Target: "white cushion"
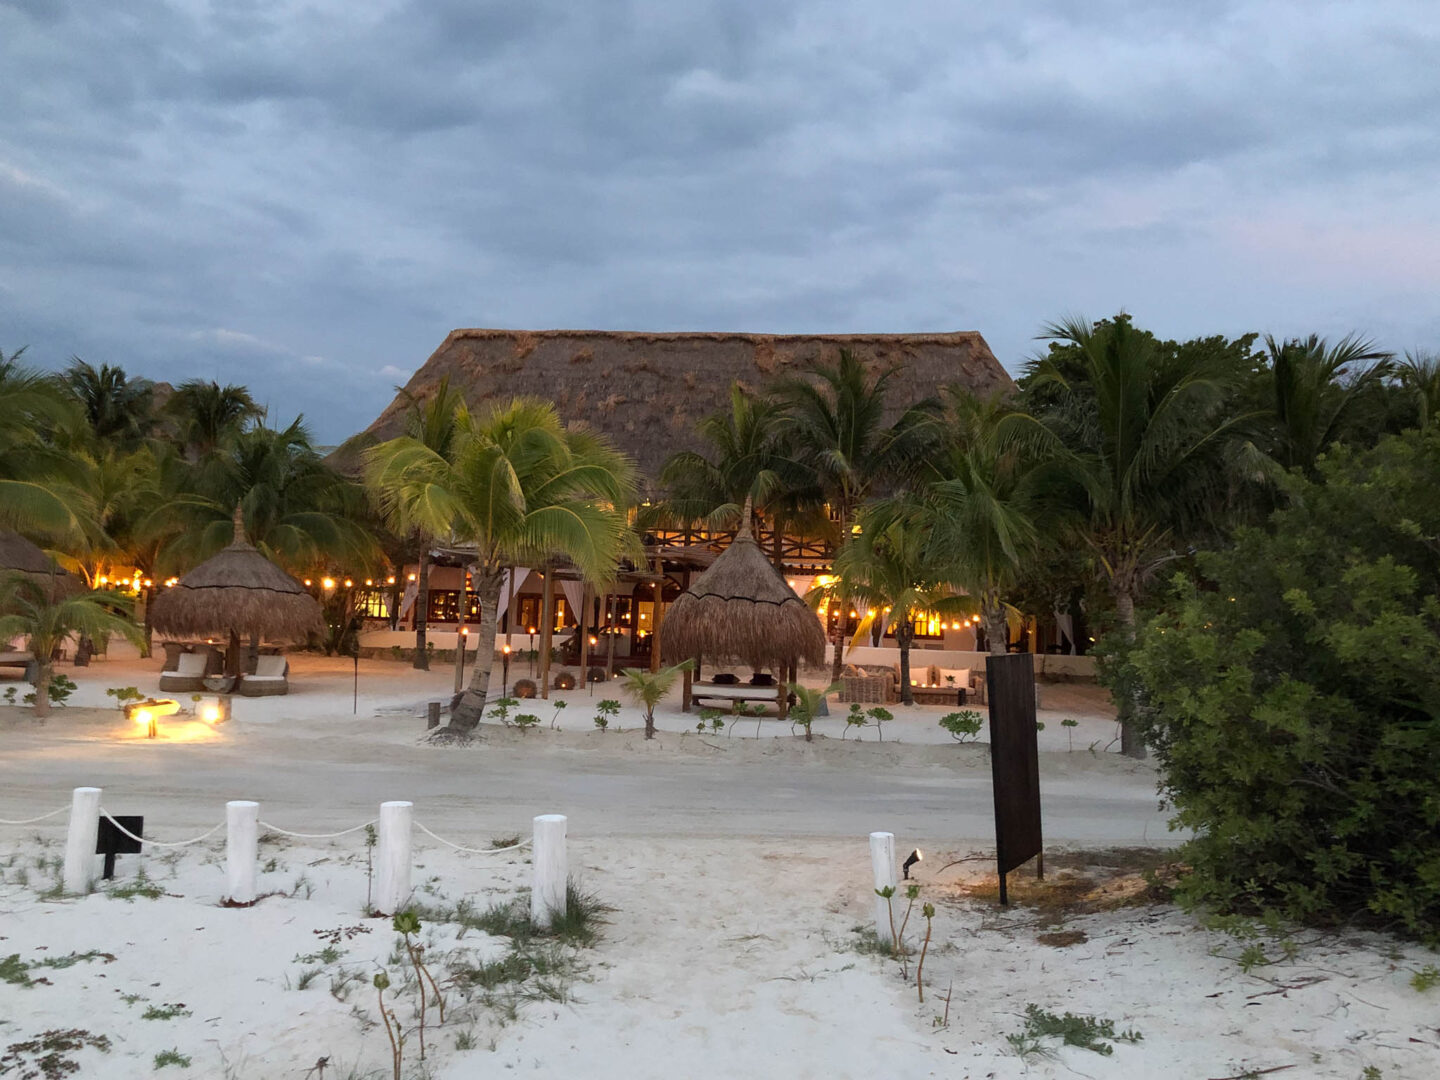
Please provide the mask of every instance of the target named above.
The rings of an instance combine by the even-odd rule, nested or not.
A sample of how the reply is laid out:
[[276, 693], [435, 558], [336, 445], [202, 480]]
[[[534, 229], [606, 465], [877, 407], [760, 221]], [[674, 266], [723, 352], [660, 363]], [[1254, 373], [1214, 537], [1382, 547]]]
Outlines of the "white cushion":
[[284, 656], [265, 655], [257, 658], [256, 671], [253, 677], [281, 679], [285, 677], [288, 664]]
[[251, 683], [281, 683], [286, 681], [286, 676], [282, 675], [252, 675], [243, 676], [244, 682]]
[[[970, 688], [971, 669], [954, 669], [940, 668], [939, 673], [939, 685], [946, 688], [953, 687], [959, 689], [966, 689]], [[954, 676], [954, 683], [949, 681], [948, 676]]]
[[178, 656], [176, 669], [171, 674], [187, 677], [198, 677], [203, 676], [208, 660], [208, 654], [202, 653], [183, 653]]

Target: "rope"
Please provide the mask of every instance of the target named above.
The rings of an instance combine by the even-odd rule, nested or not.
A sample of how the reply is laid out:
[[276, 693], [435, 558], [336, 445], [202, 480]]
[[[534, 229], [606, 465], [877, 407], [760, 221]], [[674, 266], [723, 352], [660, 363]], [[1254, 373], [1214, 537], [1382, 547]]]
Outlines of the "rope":
[[464, 847], [436, 834], [422, 823], [418, 821], [413, 821], [414, 826], [432, 838], [458, 851], [472, 854], [485, 855], [517, 851], [530, 845], [533, 840], [525, 840], [509, 846], [484, 849], [475, 849]]
[[108, 811], [101, 807], [99, 812], [119, 831], [124, 835], [140, 843], [162, 848], [177, 848], [191, 845], [204, 840], [226, 825], [223, 821], [199, 836], [191, 839], [177, 842], [161, 842], [135, 835], [119, 823]]
[[21, 826], [34, 823], [54, 817], [71, 809], [67, 806], [33, 818], [17, 820], [0, 819], [0, 825]]
[[329, 839], [339, 837], [362, 830], [369, 826], [376, 824], [376, 820], [372, 820], [355, 827], [332, 833], [316, 834], [293, 832], [279, 827], [264, 821], [258, 821], [257, 824], [267, 829], [287, 836], [306, 839]]

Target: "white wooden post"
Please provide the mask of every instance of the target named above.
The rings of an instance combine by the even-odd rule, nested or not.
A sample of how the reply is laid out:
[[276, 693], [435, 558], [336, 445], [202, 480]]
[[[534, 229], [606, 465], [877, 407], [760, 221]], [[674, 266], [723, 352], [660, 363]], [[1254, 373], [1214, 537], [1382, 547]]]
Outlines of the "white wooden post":
[[565, 914], [567, 910], [567, 818], [562, 815], [541, 815], [533, 818], [531, 921], [533, 926], [544, 929], [550, 927], [555, 913]]
[[380, 914], [393, 915], [403, 909], [411, 893], [412, 831], [413, 803], [409, 801], [388, 801], [381, 804], [378, 822], [377, 885], [375, 896], [375, 911]]
[[102, 789], [95, 787], [77, 787], [73, 791], [62, 877], [63, 891], [68, 894], [84, 894], [90, 891], [94, 878], [99, 812]]
[[[870, 848], [875, 891], [897, 886], [896, 878], [894, 846], [894, 833], [873, 831], [870, 835]], [[891, 902], [875, 894], [875, 925], [877, 937], [883, 942], [891, 942], [893, 938]]]
[[252, 904], [256, 898], [257, 851], [258, 835], [258, 802], [238, 800], [227, 802], [227, 840], [226, 859], [227, 889], [226, 900], [234, 904]]

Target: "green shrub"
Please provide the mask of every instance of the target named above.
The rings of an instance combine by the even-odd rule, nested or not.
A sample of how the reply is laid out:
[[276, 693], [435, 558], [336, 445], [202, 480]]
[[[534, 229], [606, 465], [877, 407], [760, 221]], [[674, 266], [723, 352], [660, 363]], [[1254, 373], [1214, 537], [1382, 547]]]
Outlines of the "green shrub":
[[1196, 831], [1183, 856], [1194, 868], [1179, 897], [1223, 911], [1270, 912], [1313, 923], [1363, 918], [1440, 942], [1440, 641], [1440, 431], [1386, 438], [1371, 451], [1335, 451], [1321, 462], [1318, 482], [1288, 479], [1288, 506], [1274, 514], [1266, 528], [1240, 530], [1231, 550], [1198, 556], [1198, 583], [1177, 577], [1169, 606], [1142, 627], [1125, 663], [1138, 681], [1139, 719], [1165, 770], [1163, 789], [1177, 811], [1173, 825]]

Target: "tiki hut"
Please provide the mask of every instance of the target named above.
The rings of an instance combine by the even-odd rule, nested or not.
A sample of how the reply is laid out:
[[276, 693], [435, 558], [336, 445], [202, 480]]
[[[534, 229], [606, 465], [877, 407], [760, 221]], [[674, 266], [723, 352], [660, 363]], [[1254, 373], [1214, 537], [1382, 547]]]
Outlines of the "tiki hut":
[[16, 532], [0, 530], [0, 574], [21, 573], [43, 584], [53, 583], [54, 592], [63, 595], [76, 591], [79, 587], [73, 576], [59, 565], [38, 546]]
[[[813, 664], [823, 663], [826, 641], [819, 619], [768, 560], [754, 539], [750, 530], [751, 507], [747, 498], [741, 529], [734, 540], [669, 608], [664, 621], [663, 650], [672, 662], [690, 658], [717, 663], [738, 662], [756, 669], [773, 666], [778, 677], [775, 696], [782, 719], [786, 713], [786, 682], [793, 680], [800, 659]], [[719, 700], [766, 699], [769, 695], [754, 694], [755, 687], [690, 683], [688, 671], [683, 706], [687, 711], [693, 697]]]
[[169, 637], [228, 637], [226, 675], [240, 675], [240, 640], [304, 641], [311, 632], [324, 633], [325, 625], [319, 604], [303, 587], [246, 540], [241, 512], [237, 507], [234, 518], [234, 539], [229, 546], [182, 577], [175, 585], [161, 592], [153, 602], [153, 628]]

